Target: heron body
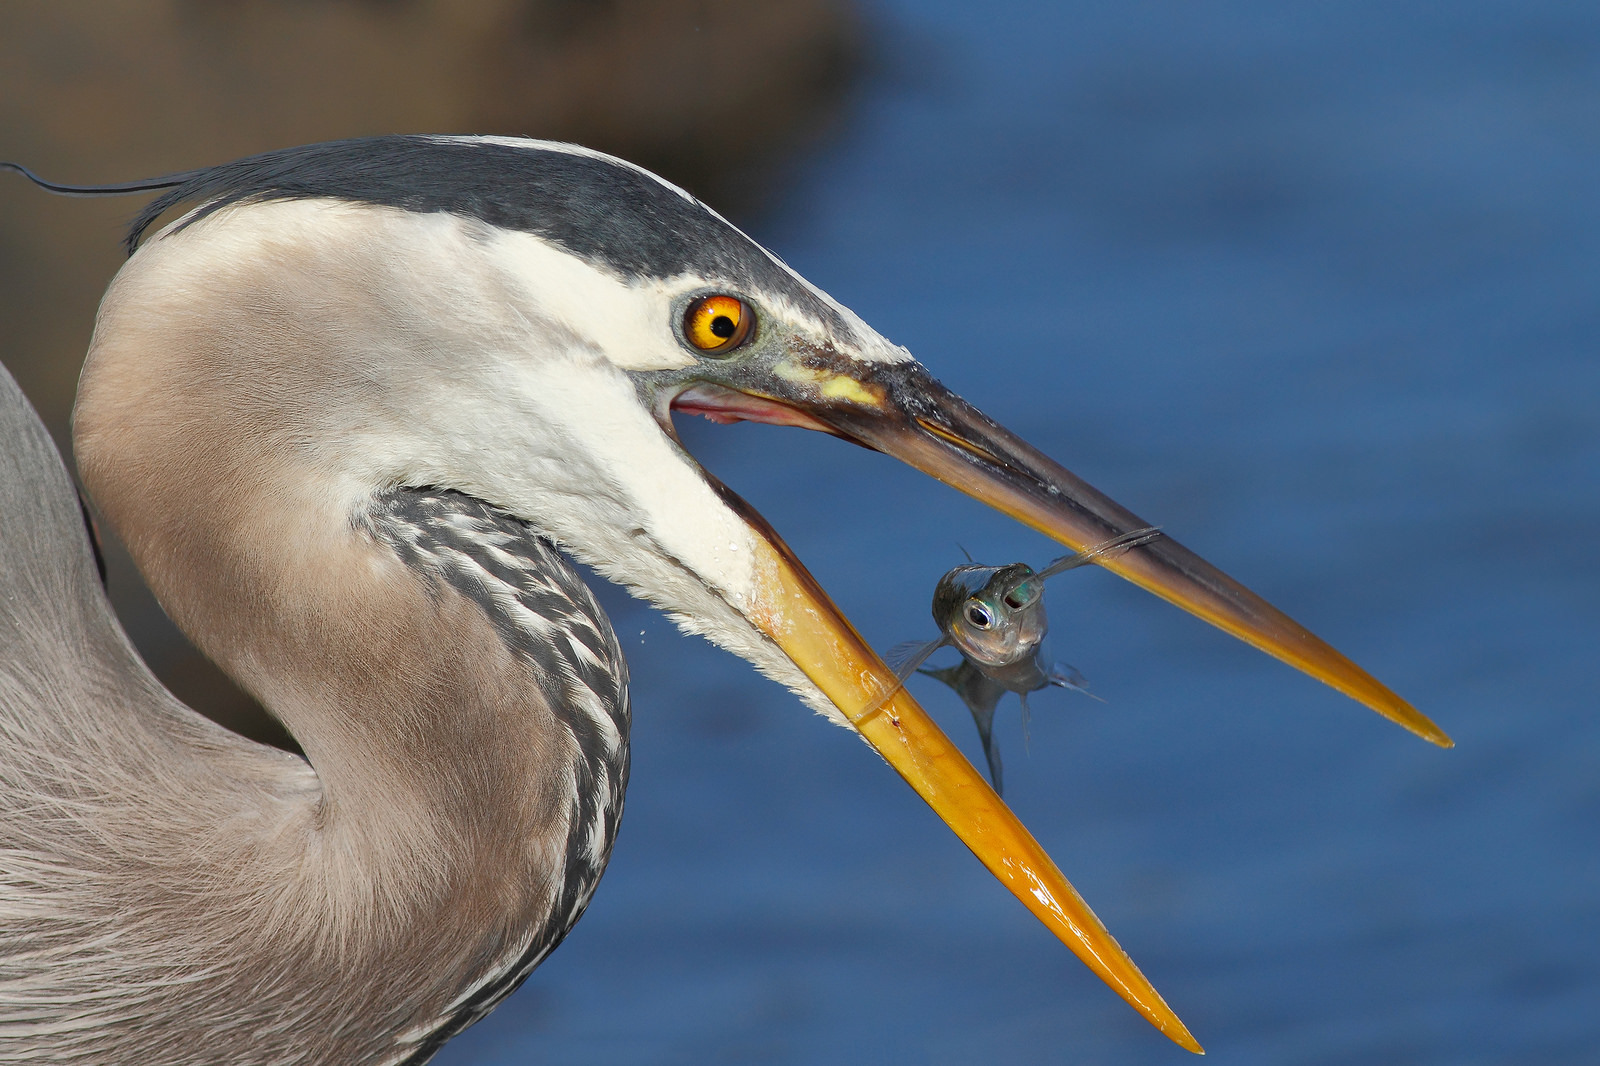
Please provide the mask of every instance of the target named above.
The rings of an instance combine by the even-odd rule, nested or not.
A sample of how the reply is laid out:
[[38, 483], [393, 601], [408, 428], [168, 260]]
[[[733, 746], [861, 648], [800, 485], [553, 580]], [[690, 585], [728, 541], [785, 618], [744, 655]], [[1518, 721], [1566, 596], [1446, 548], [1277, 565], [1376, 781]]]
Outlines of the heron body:
[[[133, 653], [100, 592], [75, 496], [46, 435], [8, 380], [0, 417], [0, 1063], [420, 1063], [517, 986], [581, 915], [614, 843], [628, 771], [627, 669], [609, 624], [557, 546], [753, 664], [877, 749], [1030, 908], [1149, 1019], [1185, 1046], [1199, 1047], [1023, 828], [904, 692], [861, 713], [892, 676], [760, 517], [695, 463], [671, 431], [672, 412], [817, 428], [896, 455], [1078, 547], [1145, 525], [965, 405], [908, 356], [693, 198], [638, 168], [573, 146], [491, 138], [401, 137], [308, 146], [187, 174], [135, 224], [133, 253], [103, 299], [73, 418], [79, 474], [101, 517], [117, 529], [169, 616], [294, 734], [305, 759], [238, 738], [175, 701]], [[1438, 730], [1357, 668], [1167, 537], [1149, 551], [1105, 564], [1424, 732]], [[187, 212], [139, 244], [160, 213]]]

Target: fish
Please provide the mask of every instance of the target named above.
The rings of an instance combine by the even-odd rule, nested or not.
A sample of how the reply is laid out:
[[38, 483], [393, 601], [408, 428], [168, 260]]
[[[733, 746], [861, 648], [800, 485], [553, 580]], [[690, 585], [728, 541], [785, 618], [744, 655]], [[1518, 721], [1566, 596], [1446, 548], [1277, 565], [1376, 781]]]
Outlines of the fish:
[[[1044, 650], [1049, 627], [1043, 599], [1045, 580], [1058, 574], [1143, 545], [1162, 535], [1156, 526], [1135, 530], [1057, 559], [1038, 571], [1021, 561], [997, 567], [970, 562], [947, 571], [936, 584], [931, 611], [941, 634], [933, 640], [908, 642], [891, 649], [888, 659], [897, 681], [867, 712], [884, 704], [914, 672], [935, 678], [957, 692], [973, 716], [988, 764], [990, 780], [998, 795], [1003, 792], [1003, 764], [992, 734], [994, 712], [1006, 692], [1018, 693], [1025, 736], [1029, 713], [1027, 695], [1052, 686], [1076, 690], [1096, 699], [1082, 674], [1072, 667], [1049, 661]], [[963, 658], [951, 667], [928, 669], [921, 666], [938, 648], [954, 646]]]

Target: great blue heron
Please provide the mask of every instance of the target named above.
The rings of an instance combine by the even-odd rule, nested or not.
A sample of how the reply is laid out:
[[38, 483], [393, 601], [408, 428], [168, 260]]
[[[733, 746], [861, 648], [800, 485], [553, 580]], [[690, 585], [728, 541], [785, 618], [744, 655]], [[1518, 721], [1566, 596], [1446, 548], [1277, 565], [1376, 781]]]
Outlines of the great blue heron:
[[[915, 361], [688, 194], [627, 163], [573, 146], [500, 138], [390, 137], [288, 149], [181, 176], [134, 223], [130, 257], [105, 294], [75, 407], [74, 438], [82, 481], [176, 623], [289, 728], [305, 759], [241, 739], [183, 706], [154, 680], [115, 623], [96, 579], [77, 498], [41, 427], [8, 379], [0, 418], [0, 1061], [99, 1063], [420, 1063], [513, 990], [577, 921], [609, 857], [628, 772], [627, 670], [610, 626], [556, 545], [756, 666], [877, 750], [1025, 904], [1128, 1001], [1183, 1047], [1199, 1046], [989, 786], [903, 690], [881, 699], [894, 678], [765, 522], [686, 454], [672, 428], [673, 411], [818, 429], [891, 454], [1076, 548], [1147, 525], [948, 392]], [[1442, 732], [1360, 669], [1168, 536], [1102, 564], [1444, 745]], [[140, 244], [158, 215], [184, 206], [188, 213]]]

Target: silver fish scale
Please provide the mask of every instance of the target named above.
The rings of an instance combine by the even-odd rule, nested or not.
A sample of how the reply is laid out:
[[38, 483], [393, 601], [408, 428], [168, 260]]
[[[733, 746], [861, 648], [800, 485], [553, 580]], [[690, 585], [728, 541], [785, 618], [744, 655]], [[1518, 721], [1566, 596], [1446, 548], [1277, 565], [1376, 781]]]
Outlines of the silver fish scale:
[[482, 1018], [515, 989], [560, 942], [582, 914], [609, 859], [621, 816], [629, 768], [628, 738], [630, 719], [627, 667], [611, 625], [578, 574], [556, 548], [525, 523], [473, 497], [451, 490], [399, 489], [380, 495], [357, 523], [435, 587], [446, 585], [479, 604], [508, 648], [526, 664], [578, 752], [561, 887], [553, 903], [550, 919], [528, 944], [458, 1000], [432, 1030], [417, 1034], [417, 1047], [402, 1061], [403, 1066], [421, 1066], [450, 1038]]

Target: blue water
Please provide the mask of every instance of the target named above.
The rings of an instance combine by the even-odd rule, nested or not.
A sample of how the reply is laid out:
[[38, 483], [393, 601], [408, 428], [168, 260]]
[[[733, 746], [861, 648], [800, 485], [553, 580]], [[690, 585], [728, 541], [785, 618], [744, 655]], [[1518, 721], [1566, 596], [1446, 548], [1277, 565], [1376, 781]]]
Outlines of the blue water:
[[[786, 202], [756, 235], [1001, 421], [1290, 612], [1438, 720], [1460, 746], [1441, 752], [1318, 684], [1098, 570], [1054, 581], [1055, 646], [1110, 702], [1041, 694], [1026, 754], [1013, 708], [997, 718], [1011, 803], [1212, 1054], [1223, 1063], [1584, 1063], [1600, 1058], [1600, 720], [1594, 698], [1600, 629], [1600, 5], [1528, 2], [965, 4], [903, 1], [873, 9], [877, 69], [839, 137], [801, 164]], [[620, 845], [587, 917], [517, 996], [441, 1054], [440, 1063], [1176, 1063], [1190, 1061], [1099, 983], [1010, 897], [877, 757], [748, 669], [611, 589], [606, 596], [635, 676], [634, 774]], [[797, 430], [685, 426], [696, 454], [765, 513], [879, 648], [928, 633], [931, 584], [965, 547], [989, 561], [1049, 559], [1054, 545], [887, 459]], [[952, 693], [918, 678], [917, 694], [976, 759], [976, 735]]]

